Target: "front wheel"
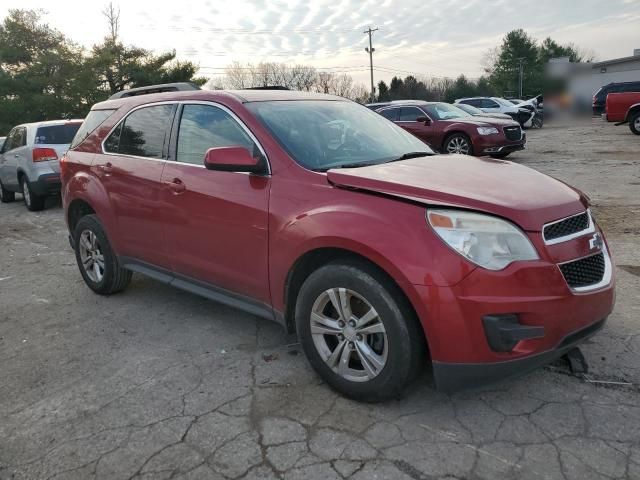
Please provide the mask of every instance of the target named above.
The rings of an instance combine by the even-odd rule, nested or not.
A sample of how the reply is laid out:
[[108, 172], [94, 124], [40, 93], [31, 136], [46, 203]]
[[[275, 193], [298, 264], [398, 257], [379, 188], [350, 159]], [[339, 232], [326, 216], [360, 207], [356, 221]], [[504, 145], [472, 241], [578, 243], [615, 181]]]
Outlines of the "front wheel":
[[324, 266], [310, 275], [303, 285], [298, 296], [295, 314], [297, 329], [301, 344], [312, 366], [329, 385], [346, 396], [365, 401], [377, 401], [397, 396], [417, 373], [424, 357], [424, 337], [413, 312], [395, 285], [374, 269], [366, 265], [334, 263]]
[[96, 215], [86, 215], [79, 220], [73, 234], [74, 240], [76, 260], [82, 276], [87, 286], [98, 294], [109, 295], [124, 290], [132, 278], [132, 272], [121, 267], [112, 249], [102, 226]]
[[21, 180], [21, 189], [25, 205], [29, 211], [39, 211], [43, 209], [45, 204], [45, 197], [40, 196], [34, 193], [32, 189], [26, 176], [23, 176]]
[[640, 135], [640, 112], [638, 112], [630, 118], [629, 125], [631, 132], [632, 132], [637, 135]]
[[473, 147], [471, 141], [468, 136], [458, 133], [450, 136], [445, 140], [444, 147], [444, 151], [449, 154], [454, 154], [473, 155]]

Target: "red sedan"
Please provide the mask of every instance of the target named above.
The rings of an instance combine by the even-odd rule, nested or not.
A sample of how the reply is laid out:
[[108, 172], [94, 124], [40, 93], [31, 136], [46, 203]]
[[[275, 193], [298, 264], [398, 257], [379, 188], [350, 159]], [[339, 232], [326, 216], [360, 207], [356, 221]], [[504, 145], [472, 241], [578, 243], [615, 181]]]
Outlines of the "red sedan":
[[[108, 296], [126, 288], [134, 272], [274, 321], [298, 336], [310, 363], [328, 384], [348, 396], [372, 401], [395, 396], [413, 379], [429, 357], [438, 389], [452, 391], [521, 374], [569, 351], [601, 328], [614, 305], [613, 266], [603, 234], [590, 213], [587, 196], [563, 183], [516, 163], [434, 154], [423, 142], [365, 107], [338, 97], [298, 92], [265, 91], [184, 91], [117, 98], [94, 106], [61, 163], [64, 211], [81, 276], [91, 291]], [[124, 298], [113, 297], [112, 302], [135, 302], [135, 290]]]
[[386, 118], [393, 121], [400, 126], [425, 142], [433, 148], [444, 153], [456, 153], [470, 155], [489, 155], [495, 158], [505, 158], [511, 153], [525, 148], [526, 137], [519, 124], [513, 120], [474, 116], [453, 105], [440, 102], [410, 101], [396, 101], [380, 107], [376, 106], [375, 110]]

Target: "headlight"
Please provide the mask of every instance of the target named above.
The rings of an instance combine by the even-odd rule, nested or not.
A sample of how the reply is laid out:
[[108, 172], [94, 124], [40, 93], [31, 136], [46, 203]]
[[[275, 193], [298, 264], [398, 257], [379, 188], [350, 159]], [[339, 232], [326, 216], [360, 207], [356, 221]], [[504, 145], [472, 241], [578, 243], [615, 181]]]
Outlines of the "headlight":
[[453, 210], [429, 209], [426, 214], [430, 224], [441, 239], [458, 253], [474, 263], [489, 270], [501, 270], [514, 261], [525, 260], [535, 260], [539, 258], [535, 249], [527, 237], [520, 229], [509, 222], [489, 215]]
[[477, 130], [480, 135], [486, 135], [497, 134], [499, 133], [497, 128], [491, 127], [478, 127]]

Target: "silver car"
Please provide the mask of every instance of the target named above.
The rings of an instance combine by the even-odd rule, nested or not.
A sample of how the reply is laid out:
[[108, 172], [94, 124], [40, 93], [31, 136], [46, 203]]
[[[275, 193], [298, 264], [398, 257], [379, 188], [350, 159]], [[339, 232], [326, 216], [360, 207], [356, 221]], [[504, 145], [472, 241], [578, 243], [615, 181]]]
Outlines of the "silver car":
[[71, 142], [82, 123], [82, 120], [57, 120], [19, 125], [13, 128], [8, 135], [0, 151], [0, 200], [4, 203], [13, 201], [16, 193], [22, 193], [25, 204], [30, 211], [37, 211], [43, 209], [46, 196], [60, 192], [59, 160], [68, 149]]

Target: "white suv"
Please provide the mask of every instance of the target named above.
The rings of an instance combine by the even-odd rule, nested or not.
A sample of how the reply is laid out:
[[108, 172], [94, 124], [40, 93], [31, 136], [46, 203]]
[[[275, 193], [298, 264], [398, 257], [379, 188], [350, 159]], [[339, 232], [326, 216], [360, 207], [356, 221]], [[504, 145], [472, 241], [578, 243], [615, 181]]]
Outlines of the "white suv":
[[22, 193], [25, 204], [30, 211], [36, 211], [44, 208], [44, 201], [46, 196], [60, 192], [59, 158], [67, 151], [72, 140], [82, 123], [82, 120], [59, 120], [18, 125], [11, 130], [0, 150], [0, 200], [5, 203], [15, 200], [15, 193]]
[[471, 98], [464, 98], [455, 100], [455, 103], [460, 103], [470, 105], [479, 109], [487, 113], [503, 113], [508, 114], [513, 117], [517, 116], [519, 110], [517, 106], [505, 99], [497, 97], [475, 97]]

